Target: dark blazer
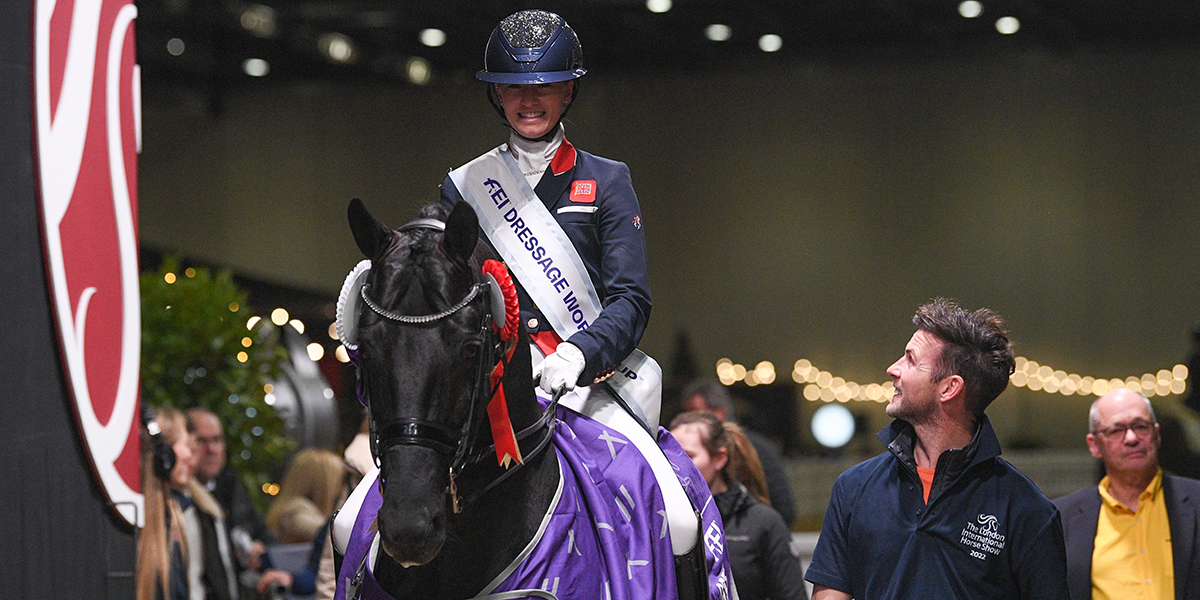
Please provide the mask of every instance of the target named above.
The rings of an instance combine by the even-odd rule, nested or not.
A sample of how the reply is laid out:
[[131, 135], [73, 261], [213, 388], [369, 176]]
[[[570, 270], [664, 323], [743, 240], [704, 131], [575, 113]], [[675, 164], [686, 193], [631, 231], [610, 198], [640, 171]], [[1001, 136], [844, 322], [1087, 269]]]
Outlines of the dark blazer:
[[[564, 137], [554, 158], [534, 190], [577, 251], [597, 292], [603, 310], [596, 321], [566, 339], [582, 351], [587, 363], [576, 384], [586, 386], [609, 375], [638, 346], [652, 309], [645, 235], [640, 217], [640, 209], [627, 165], [578, 150]], [[551, 327], [520, 282], [516, 280], [521, 316], [531, 334], [552, 331]], [[441, 186], [441, 204], [448, 209], [463, 198], [448, 175]]]
[[[1197, 552], [1197, 537], [1200, 533], [1200, 481], [1164, 474], [1163, 488], [1170, 530], [1175, 578], [1175, 600], [1200, 600], [1200, 556]], [[1053, 501], [1061, 513], [1068, 563], [1068, 586], [1073, 600], [1091, 600], [1091, 563], [1102, 501], [1097, 486], [1092, 486]]]

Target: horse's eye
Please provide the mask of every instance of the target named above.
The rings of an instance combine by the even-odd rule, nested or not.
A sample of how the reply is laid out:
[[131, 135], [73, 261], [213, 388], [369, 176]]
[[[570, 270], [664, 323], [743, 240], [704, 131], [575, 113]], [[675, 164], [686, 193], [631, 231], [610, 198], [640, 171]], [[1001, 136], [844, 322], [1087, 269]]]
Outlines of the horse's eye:
[[474, 358], [478, 355], [480, 344], [476, 342], [465, 344], [462, 350], [462, 358], [466, 359], [470, 359]]

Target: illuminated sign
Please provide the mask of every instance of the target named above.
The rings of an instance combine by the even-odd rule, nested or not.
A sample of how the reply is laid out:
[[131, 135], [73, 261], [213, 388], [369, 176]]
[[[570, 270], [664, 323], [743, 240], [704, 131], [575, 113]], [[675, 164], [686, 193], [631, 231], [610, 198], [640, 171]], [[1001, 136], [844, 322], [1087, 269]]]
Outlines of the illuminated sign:
[[119, 515], [130, 524], [141, 525], [140, 449], [138, 411], [140, 320], [136, 225], [136, 174], [140, 135], [140, 77], [135, 61], [134, 31], [135, 7], [130, 0], [34, 0], [34, 85], [35, 152], [44, 245], [51, 302], [55, 314], [62, 361], [81, 437], [100, 488]]

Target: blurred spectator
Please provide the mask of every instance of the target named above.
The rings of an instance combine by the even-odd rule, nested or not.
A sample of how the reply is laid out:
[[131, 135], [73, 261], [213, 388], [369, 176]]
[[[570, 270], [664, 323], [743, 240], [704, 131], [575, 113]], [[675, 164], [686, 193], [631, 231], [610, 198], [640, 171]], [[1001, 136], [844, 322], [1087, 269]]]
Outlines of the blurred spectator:
[[[789, 480], [778, 447], [767, 437], [751, 429], [743, 427], [742, 430], [753, 445], [757, 453], [765, 478], [770, 502], [766, 502], [780, 514], [786, 524], [790, 526], [795, 517]], [[732, 398], [726, 387], [715, 379], [702, 379], [691, 382], [681, 393], [681, 404], [685, 411], [705, 410], [714, 414], [724, 422], [735, 422], [732, 405]]]
[[374, 459], [370, 449], [369, 432], [369, 414], [364, 414], [361, 422], [359, 431], [344, 451], [344, 458], [347, 465], [354, 471], [355, 485], [374, 465]]
[[1182, 421], [1174, 415], [1165, 414], [1158, 417], [1161, 435], [1161, 443], [1158, 453], [1159, 464], [1165, 472], [1193, 479], [1200, 479], [1200, 455], [1193, 449], [1189, 435]]
[[1200, 370], [1200, 323], [1196, 323], [1192, 331], [1193, 350], [1188, 362], [1188, 394], [1184, 400], [1184, 404], [1195, 411], [1200, 412]]
[[799, 556], [791, 550], [791, 534], [778, 513], [765, 507], [766, 486], [754, 447], [736, 424], [724, 423], [714, 414], [706, 411], [693, 411], [679, 414], [671, 423], [670, 431], [696, 465], [708, 484], [722, 516], [728, 552], [739, 597], [743, 600], [790, 600], [807, 598]]
[[155, 410], [145, 405], [143, 410], [142, 479], [145, 516], [145, 524], [138, 538], [138, 553], [135, 600], [189, 600], [187, 573], [183, 558], [185, 541], [180, 497], [172, 489], [186, 487], [191, 476], [195, 461], [191, 447], [191, 441], [182, 414], [172, 409]]
[[317, 591], [317, 577], [326, 548], [331, 548], [329, 541], [329, 522], [334, 512], [344, 501], [350, 491], [351, 471], [340, 457], [330, 451], [318, 448], [307, 448], [297, 453], [292, 459], [280, 484], [280, 492], [268, 511], [267, 522], [278, 539], [284, 543], [308, 543], [312, 545], [304, 568], [286, 574], [278, 573], [267, 576], [259, 583], [259, 592], [265, 591], [272, 584], [279, 583], [296, 595], [309, 595]]
[[206, 409], [196, 407], [186, 412], [194, 437], [197, 459], [196, 478], [215, 498], [226, 515], [225, 524], [239, 560], [238, 569], [258, 570], [262, 568], [261, 558], [267, 546], [275, 542], [261, 514], [235, 471], [228, 467], [224, 429], [217, 415]]
[[224, 513], [215, 499], [193, 476], [184, 488], [176, 490], [186, 499], [181, 501], [183, 512], [183, 528], [187, 542], [186, 557], [190, 596], [192, 600], [237, 600], [240, 596], [234, 565], [233, 551], [224, 521]]
[[280, 491], [268, 510], [267, 523], [271, 531], [281, 543], [294, 543], [311, 542], [339, 505], [345, 492], [345, 466], [342, 458], [330, 451], [318, 448], [308, 448], [296, 453], [286, 471], [280, 485]]
[[1158, 464], [1164, 436], [1148, 398], [1131, 390], [1117, 388], [1094, 401], [1089, 412], [1089, 432], [1085, 437], [1090, 453], [1104, 464], [1106, 475], [1099, 483], [1054, 501], [1061, 514], [1068, 559], [1067, 578], [1072, 598], [1200, 598], [1200, 554], [1196, 545], [1200, 522], [1196, 499], [1200, 496], [1200, 481], [1163, 472]]

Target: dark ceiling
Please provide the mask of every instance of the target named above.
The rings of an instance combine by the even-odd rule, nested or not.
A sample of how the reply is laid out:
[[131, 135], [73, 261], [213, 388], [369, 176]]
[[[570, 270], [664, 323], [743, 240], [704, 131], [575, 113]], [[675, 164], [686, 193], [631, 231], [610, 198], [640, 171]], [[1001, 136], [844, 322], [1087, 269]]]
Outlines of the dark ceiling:
[[[959, 15], [959, 0], [679, 0], [665, 13], [652, 13], [643, 0], [553, 0], [536, 6], [561, 13], [578, 32], [584, 47], [585, 66], [601, 70], [767, 68], [775, 61], [816, 60], [851, 60], [882, 56], [933, 56], [1019, 47], [1036, 47], [1065, 52], [1083, 48], [1200, 46], [1200, 2], [1189, 0], [981, 0], [982, 14], [974, 19]], [[259, 3], [230, 0], [147, 0], [138, 2], [138, 57], [146, 81], [176, 80], [221, 89], [252, 80], [242, 69], [245, 59], [264, 59], [270, 71], [258, 81], [292, 81], [308, 79], [355, 79], [405, 82], [413, 57], [423, 59], [433, 80], [470, 73], [481, 67], [483, 48], [494, 25], [504, 17], [530, 4], [499, 0], [433, 0], [418, 2], [367, 0], [265, 0]], [[354, 51], [349, 60], [340, 63], [328, 57], [329, 39], [345, 40]], [[444, 30], [446, 40], [439, 48], [422, 45], [418, 33], [427, 28]], [[715, 42], [705, 38], [705, 28], [714, 23], [726, 24], [732, 33], [727, 41]], [[782, 48], [768, 55], [758, 48], [759, 38], [767, 33], [781, 36]], [[1012, 36], [998, 33], [996, 19], [1015, 16], [1021, 28]]]

